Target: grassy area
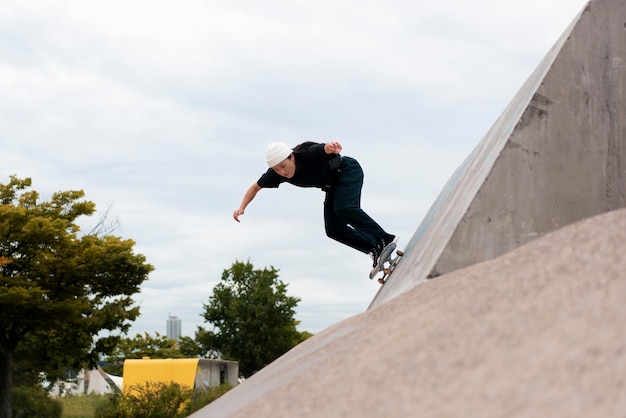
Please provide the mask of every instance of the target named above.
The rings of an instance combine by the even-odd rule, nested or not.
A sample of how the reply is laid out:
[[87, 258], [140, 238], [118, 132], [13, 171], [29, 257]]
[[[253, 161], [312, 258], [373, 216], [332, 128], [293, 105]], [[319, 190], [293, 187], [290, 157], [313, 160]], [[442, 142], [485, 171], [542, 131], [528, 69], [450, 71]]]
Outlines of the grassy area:
[[56, 398], [60, 400], [63, 406], [63, 418], [94, 418], [97, 406], [104, 402], [107, 402], [107, 397], [103, 395], [79, 395], [77, 396], [67, 396]]

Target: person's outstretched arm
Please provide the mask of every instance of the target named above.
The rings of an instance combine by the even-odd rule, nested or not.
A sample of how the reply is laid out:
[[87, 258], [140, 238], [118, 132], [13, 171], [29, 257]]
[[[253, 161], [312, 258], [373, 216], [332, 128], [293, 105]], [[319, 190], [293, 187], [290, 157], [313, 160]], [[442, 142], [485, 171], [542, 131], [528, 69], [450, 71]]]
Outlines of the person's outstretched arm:
[[249, 203], [254, 199], [256, 195], [262, 188], [255, 182], [249, 188], [244, 195], [243, 199], [239, 208], [234, 211], [233, 215], [234, 221], [240, 222], [239, 217], [245, 213], [245, 210]]

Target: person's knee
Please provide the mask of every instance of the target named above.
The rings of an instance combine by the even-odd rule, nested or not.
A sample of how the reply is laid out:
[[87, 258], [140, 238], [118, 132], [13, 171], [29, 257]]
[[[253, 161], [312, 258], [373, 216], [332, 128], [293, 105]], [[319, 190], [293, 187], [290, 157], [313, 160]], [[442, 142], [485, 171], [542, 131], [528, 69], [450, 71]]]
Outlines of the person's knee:
[[325, 230], [327, 237], [331, 238], [336, 240], [339, 236], [340, 235], [338, 229], [333, 227], [330, 225], [326, 224], [325, 226]]

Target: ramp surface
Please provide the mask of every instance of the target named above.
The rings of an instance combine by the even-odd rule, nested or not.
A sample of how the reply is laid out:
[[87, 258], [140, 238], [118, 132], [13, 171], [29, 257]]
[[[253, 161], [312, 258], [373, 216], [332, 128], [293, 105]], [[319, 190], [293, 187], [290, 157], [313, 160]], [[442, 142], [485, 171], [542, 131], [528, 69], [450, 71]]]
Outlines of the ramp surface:
[[404, 292], [430, 277], [435, 277], [476, 263], [494, 258], [558, 228], [588, 217], [626, 206], [626, 108], [624, 103], [626, 78], [626, 0], [597, 0], [587, 4], [548, 53], [480, 143], [453, 175], [407, 245], [405, 259], [375, 297], [370, 306], [375, 306]]
[[626, 209], [583, 221], [548, 235], [496, 259], [454, 272], [416, 287], [394, 299], [328, 328], [295, 348], [191, 417], [197, 418], [220, 417], [483, 417], [622, 417], [626, 407], [626, 342], [623, 331], [626, 318], [626, 260], [622, 251], [626, 244]]

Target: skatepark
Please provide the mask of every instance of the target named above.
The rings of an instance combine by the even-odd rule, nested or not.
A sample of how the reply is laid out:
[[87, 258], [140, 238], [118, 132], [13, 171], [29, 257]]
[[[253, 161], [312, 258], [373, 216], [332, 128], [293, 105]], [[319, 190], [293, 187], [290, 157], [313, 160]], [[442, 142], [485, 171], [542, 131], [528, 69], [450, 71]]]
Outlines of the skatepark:
[[400, 244], [405, 254], [391, 276], [374, 297], [367, 311], [333, 325], [301, 344], [192, 417], [230, 416], [285, 417], [368, 417], [413, 416], [428, 417], [623, 416], [626, 406], [626, 342], [624, 335], [626, 312], [626, 165], [626, 0], [592, 0], [583, 7], [466, 160], [458, 167], [424, 218], [415, 220], [416, 233]]

